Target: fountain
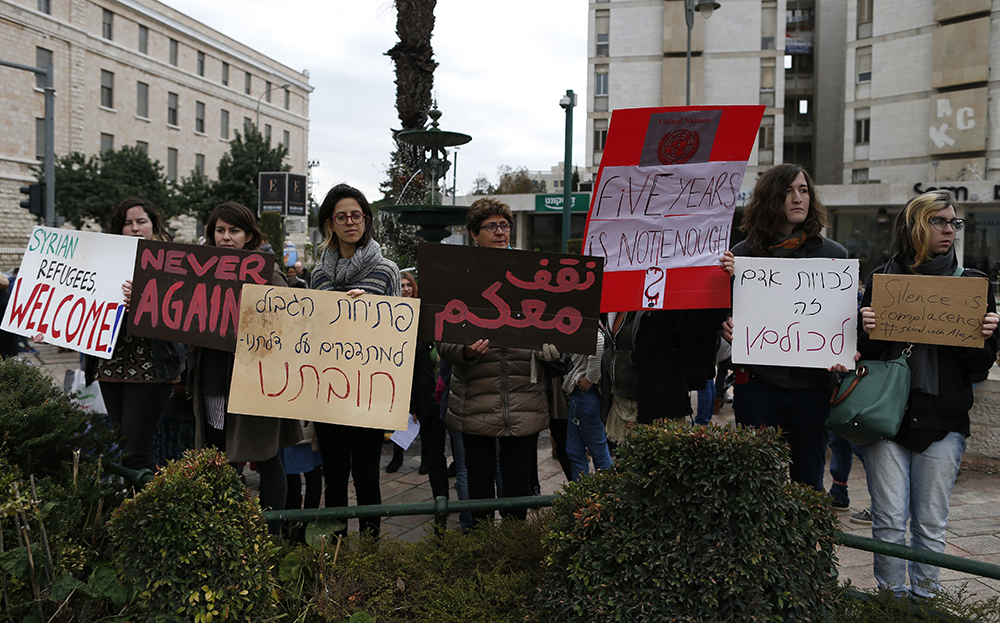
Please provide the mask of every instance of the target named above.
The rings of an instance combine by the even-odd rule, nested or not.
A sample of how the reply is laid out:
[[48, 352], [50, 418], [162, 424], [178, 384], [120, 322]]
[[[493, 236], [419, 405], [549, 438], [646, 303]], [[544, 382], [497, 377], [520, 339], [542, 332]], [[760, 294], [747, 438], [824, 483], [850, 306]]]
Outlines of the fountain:
[[444, 177], [451, 165], [444, 148], [463, 145], [471, 141], [473, 137], [462, 133], [440, 130], [438, 121], [442, 114], [435, 105], [428, 113], [431, 120], [431, 128], [399, 132], [397, 138], [401, 141], [431, 151], [421, 166], [420, 173], [430, 182], [426, 205], [398, 205], [381, 207], [381, 210], [398, 214], [399, 223], [419, 226], [417, 234], [429, 242], [439, 242], [450, 235], [447, 227], [463, 224], [469, 208], [462, 206], [458, 207], [444, 206], [441, 201], [442, 196], [438, 187], [439, 180]]

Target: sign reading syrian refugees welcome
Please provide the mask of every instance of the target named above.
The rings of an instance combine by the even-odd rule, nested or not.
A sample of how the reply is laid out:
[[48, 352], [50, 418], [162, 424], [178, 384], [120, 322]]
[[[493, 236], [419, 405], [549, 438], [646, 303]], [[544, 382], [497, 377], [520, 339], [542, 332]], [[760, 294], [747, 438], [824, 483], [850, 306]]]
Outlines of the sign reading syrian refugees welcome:
[[31, 337], [41, 334], [47, 343], [106, 359], [112, 356], [115, 342], [124, 322], [125, 310], [122, 286], [127, 279], [131, 279], [137, 241], [134, 237], [41, 227], [36, 227], [32, 232], [0, 328], [11, 333]]
[[763, 113], [764, 106], [725, 106], [630, 109], [614, 110], [588, 217], [583, 253], [605, 258], [601, 312], [649, 309], [687, 309], [729, 307], [729, 278], [719, 265], [720, 255], [731, 246], [731, 226], [747, 162], [753, 147]]

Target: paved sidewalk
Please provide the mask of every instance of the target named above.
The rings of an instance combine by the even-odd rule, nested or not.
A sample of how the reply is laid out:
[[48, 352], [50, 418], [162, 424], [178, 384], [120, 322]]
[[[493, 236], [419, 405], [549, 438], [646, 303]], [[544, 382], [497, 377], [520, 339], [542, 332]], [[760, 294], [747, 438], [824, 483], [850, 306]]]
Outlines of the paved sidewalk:
[[[1000, 564], [1000, 475], [963, 470], [959, 476], [951, 500], [946, 553], [993, 563]], [[432, 497], [427, 476], [418, 474], [419, 446], [418, 440], [407, 452], [403, 465], [398, 472], [389, 475], [382, 470], [381, 479], [383, 503], [389, 504], [430, 501]], [[872, 571], [873, 554], [848, 548], [838, 548], [840, 581], [850, 580], [855, 587], [866, 589], [876, 586]], [[50, 373], [58, 386], [62, 387], [66, 371], [79, 368], [79, 354], [73, 351], [59, 352], [53, 345], [36, 345], [39, 354], [24, 354], [20, 356]], [[849, 483], [852, 510], [840, 514], [842, 531], [870, 538], [870, 527], [852, 523], [849, 516], [868, 507], [869, 500], [863, 465], [855, 459]], [[558, 461], [552, 456], [551, 441], [546, 431], [539, 436], [538, 451], [538, 467], [541, 492], [545, 495], [558, 493], [565, 479]], [[431, 517], [384, 517], [382, 524], [383, 534], [408, 541], [420, 539], [431, 525]], [[971, 576], [942, 568], [941, 579], [943, 585], [951, 587], [968, 581], [970, 592], [982, 598], [1000, 595], [1000, 581]], [[732, 421], [732, 408], [726, 404], [721, 414], [713, 419], [713, 424], [724, 425]], [[391, 442], [383, 445], [383, 468], [392, 456]], [[253, 488], [257, 481], [256, 475], [248, 471], [248, 483]], [[451, 515], [450, 525], [457, 526], [457, 515]], [[357, 520], [351, 520], [350, 529], [357, 530]], [[827, 488], [832, 484], [827, 473]]]

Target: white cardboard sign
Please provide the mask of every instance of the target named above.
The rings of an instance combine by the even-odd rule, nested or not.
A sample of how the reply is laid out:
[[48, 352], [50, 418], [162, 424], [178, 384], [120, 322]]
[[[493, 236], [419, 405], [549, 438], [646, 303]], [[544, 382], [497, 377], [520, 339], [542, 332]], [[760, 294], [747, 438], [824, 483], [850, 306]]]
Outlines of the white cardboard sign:
[[43, 227], [36, 227], [32, 232], [0, 328], [9, 332], [30, 337], [41, 334], [45, 342], [109, 360], [125, 317], [122, 284], [132, 277], [138, 239], [134, 237]]
[[853, 370], [856, 351], [859, 260], [819, 258], [801, 259], [736, 257], [733, 293], [733, 329], [732, 362], [738, 364], [757, 364], [817, 368], [830, 368], [838, 363]]

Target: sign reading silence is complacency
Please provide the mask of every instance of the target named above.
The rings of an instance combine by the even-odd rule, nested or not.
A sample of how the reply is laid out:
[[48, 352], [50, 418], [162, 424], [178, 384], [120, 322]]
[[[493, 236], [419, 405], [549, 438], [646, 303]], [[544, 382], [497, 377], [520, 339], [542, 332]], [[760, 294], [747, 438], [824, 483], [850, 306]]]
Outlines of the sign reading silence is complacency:
[[138, 238], [133, 237], [40, 227], [32, 231], [0, 328], [8, 332], [31, 337], [41, 334], [46, 342], [105, 359], [111, 357], [118, 334], [124, 323], [125, 313], [122, 286], [131, 276]]
[[407, 428], [419, 307], [414, 299], [365, 295], [355, 299], [337, 292], [243, 285], [239, 330], [229, 402], [230, 411], [244, 414], [292, 418], [387, 430], [403, 430]]
[[270, 284], [274, 265], [274, 256], [268, 253], [199, 245], [191, 245], [140, 240], [136, 254], [133, 280], [132, 309], [128, 330], [129, 334], [234, 352], [236, 348], [241, 288], [244, 283]]
[[978, 348], [984, 344], [982, 330], [987, 310], [989, 281], [983, 278], [877, 274], [873, 276], [872, 308], [875, 312], [876, 327], [870, 334], [872, 339], [927, 344], [951, 345]]
[[822, 368], [830, 368], [838, 363], [853, 370], [857, 336], [857, 299], [859, 260], [815, 258], [805, 259], [735, 257], [733, 289], [733, 329], [732, 363]]
[[480, 339], [489, 339], [491, 347], [506, 347], [538, 350], [546, 343], [552, 344], [561, 352], [591, 354], [595, 353], [601, 286], [601, 258], [525, 251], [429, 244], [419, 246], [420, 290], [422, 310], [419, 337], [424, 340], [471, 344]]
[[601, 312], [649, 309], [688, 309], [729, 307], [730, 297], [729, 279], [719, 265], [720, 255], [730, 247], [732, 222], [747, 162], [755, 141], [765, 107], [757, 106], [620, 109], [613, 112], [607, 141], [596, 181], [584, 239], [584, 254], [605, 258]]

